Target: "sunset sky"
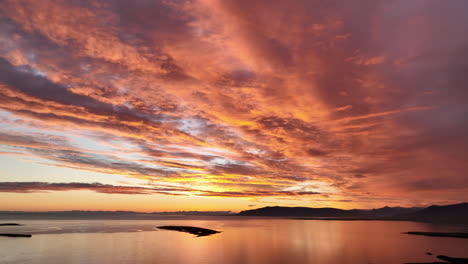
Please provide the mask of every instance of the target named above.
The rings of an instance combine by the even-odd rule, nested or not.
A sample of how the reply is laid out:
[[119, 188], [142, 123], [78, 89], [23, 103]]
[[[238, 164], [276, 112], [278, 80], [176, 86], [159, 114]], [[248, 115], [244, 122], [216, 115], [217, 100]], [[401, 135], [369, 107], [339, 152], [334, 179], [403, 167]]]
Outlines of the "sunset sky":
[[468, 0], [358, 0], [53, 0], [2, 0], [0, 10], [0, 210], [132, 210], [136, 211], [227, 210], [236, 211], [271, 205], [352, 208], [371, 208], [385, 206], [421, 206], [468, 201]]

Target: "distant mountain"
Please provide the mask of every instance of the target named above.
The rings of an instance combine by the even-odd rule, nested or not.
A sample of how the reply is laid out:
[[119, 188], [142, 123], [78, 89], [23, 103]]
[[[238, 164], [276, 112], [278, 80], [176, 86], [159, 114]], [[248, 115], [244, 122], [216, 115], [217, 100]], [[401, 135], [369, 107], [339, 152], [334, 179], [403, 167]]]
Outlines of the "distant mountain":
[[461, 223], [468, 224], [468, 203], [460, 203], [458, 204], [449, 205], [443, 206], [438, 206], [434, 205], [415, 212], [397, 215], [391, 218], [395, 220], [404, 220], [425, 222], [442, 223]]
[[421, 210], [425, 208], [421, 207], [413, 207], [409, 208], [401, 207], [390, 207], [386, 206], [381, 208], [369, 210], [361, 210], [363, 216], [372, 217], [390, 217], [403, 214], [407, 214], [416, 212]]
[[146, 213], [130, 211], [88, 211], [74, 210], [72, 211], [54, 211], [42, 212], [20, 211], [0, 211], [0, 219], [157, 219], [161, 217], [170, 217], [193, 216], [213, 216], [232, 215], [231, 211], [187, 211], [165, 212], [160, 212]]
[[124, 219], [141, 218], [145, 217], [146, 213], [141, 213], [130, 211], [88, 211], [74, 210], [72, 211], [52, 211], [42, 212], [20, 211], [0, 211], [0, 219]]
[[384, 207], [376, 209], [367, 210], [357, 209], [347, 210], [332, 208], [287, 207], [281, 207], [277, 206], [271, 207], [266, 207], [250, 210], [242, 211], [237, 215], [242, 216], [255, 216], [278, 217], [299, 217], [322, 218], [348, 218], [353, 220], [358, 219], [386, 220], [407, 221], [429, 222], [436, 223], [455, 223], [468, 224], [468, 203], [462, 203], [453, 205], [439, 206], [432, 206], [425, 208], [415, 207], [411, 208], [397, 207]]
[[[242, 211], [236, 215], [241, 216], [257, 216], [276, 217], [339, 218], [347, 218], [350, 220], [379, 220], [412, 221], [454, 224], [468, 224], [468, 203], [461, 203], [457, 204], [440, 206], [432, 206], [425, 208], [384, 207], [370, 210], [358, 209], [347, 210], [334, 208], [287, 207], [274, 206]], [[210, 216], [228, 216], [233, 214], [228, 211], [193, 211], [161, 212], [145, 213], [129, 211], [82, 211], [77, 210], [73, 211], [36, 212], [8, 211], [0, 211], [0, 219], [156, 219], [172, 217], [195, 216], [199, 217]]]
[[234, 214], [230, 211], [177, 211], [173, 212], [154, 212], [151, 214], [158, 215], [177, 215], [190, 216], [188, 215], [197, 216], [225, 216], [232, 215]]
[[266, 207], [250, 210], [242, 211], [237, 215], [244, 216], [260, 216], [283, 217], [336, 217], [359, 218], [379, 218], [395, 216], [396, 215], [412, 213], [423, 209], [416, 207], [412, 208], [396, 207], [386, 207], [368, 210], [360, 209], [345, 210], [333, 208], [321, 208], [299, 207], [283, 207], [276, 206], [272, 207]]
[[273, 207], [266, 207], [250, 210], [242, 211], [237, 215], [244, 216], [263, 216], [286, 217], [355, 217], [360, 216], [359, 212], [355, 210], [345, 210], [333, 208], [320, 208], [298, 207], [285, 207], [275, 206]]

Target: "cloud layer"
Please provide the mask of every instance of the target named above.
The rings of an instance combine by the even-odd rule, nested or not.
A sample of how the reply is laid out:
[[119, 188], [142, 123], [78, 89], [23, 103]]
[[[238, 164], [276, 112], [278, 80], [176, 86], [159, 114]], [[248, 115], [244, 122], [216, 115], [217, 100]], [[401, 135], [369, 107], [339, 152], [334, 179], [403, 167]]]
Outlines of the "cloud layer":
[[[320, 199], [347, 200], [358, 203], [393, 200], [406, 204], [461, 201], [468, 199], [467, 163], [468, 151], [468, 98], [467, 81], [468, 33], [465, 1], [396, 1], [364, 0], [360, 1], [270, 0], [120, 1], [4, 0], [0, 9], [0, 104], [2, 155], [23, 155], [45, 158], [51, 166], [123, 175], [148, 181], [147, 186], [136, 188], [100, 185], [20, 183], [16, 189], [3, 186], [7, 190], [23, 192], [84, 189], [107, 193], [153, 193], [229, 197], [296, 196], [320, 194]], [[154, 189], [154, 185], [171, 186], [165, 190]]]

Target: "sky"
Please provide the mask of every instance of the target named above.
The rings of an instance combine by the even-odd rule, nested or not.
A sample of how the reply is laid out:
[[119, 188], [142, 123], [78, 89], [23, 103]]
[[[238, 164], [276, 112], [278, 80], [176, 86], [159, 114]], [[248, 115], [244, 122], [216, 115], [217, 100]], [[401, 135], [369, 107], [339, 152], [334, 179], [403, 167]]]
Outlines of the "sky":
[[384, 206], [422, 206], [468, 201], [468, 42], [468, 2], [464, 0], [358, 0], [134, 0], [3, 0], [0, 6], [0, 210], [128, 210], [141, 211], [226, 210], [237, 211], [271, 205], [352, 208], [374, 208]]

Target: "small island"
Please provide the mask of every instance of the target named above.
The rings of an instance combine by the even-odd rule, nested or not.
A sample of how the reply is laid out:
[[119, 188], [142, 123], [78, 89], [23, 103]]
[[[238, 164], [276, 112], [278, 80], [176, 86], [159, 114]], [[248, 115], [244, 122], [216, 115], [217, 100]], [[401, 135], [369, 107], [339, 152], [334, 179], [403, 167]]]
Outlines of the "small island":
[[460, 264], [468, 264], [468, 258], [458, 258], [450, 257], [442, 255], [440, 255], [436, 258], [449, 262], [447, 263]]
[[425, 236], [438, 237], [443, 237], [460, 238], [468, 238], [468, 233], [455, 233], [437, 232], [406, 232], [402, 234], [417, 235]]
[[21, 224], [15, 223], [0, 223], [0, 226], [23, 226]]
[[1, 233], [0, 236], [13, 237], [32, 237], [32, 235], [30, 234], [15, 234], [5, 233]]
[[[468, 258], [458, 258], [450, 257], [442, 255], [438, 255], [437, 258], [441, 260], [443, 260], [446, 262], [439, 262], [421, 263], [403, 263], [406, 264], [468, 264]], [[427, 253], [425, 254], [432, 255], [431, 253]]]
[[188, 226], [160, 226], [156, 228], [167, 230], [171, 230], [175, 231], [184, 232], [196, 235], [197, 237], [213, 235], [214, 234], [220, 233], [220, 231], [213, 230], [209, 229], [196, 227]]

